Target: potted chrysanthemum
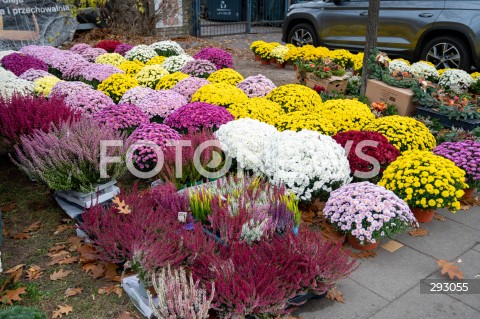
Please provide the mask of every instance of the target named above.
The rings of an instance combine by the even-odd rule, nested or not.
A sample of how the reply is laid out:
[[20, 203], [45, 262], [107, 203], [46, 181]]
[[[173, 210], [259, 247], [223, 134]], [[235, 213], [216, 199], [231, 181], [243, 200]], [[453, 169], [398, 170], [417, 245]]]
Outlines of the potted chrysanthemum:
[[373, 250], [377, 247], [381, 238], [394, 236], [412, 227], [418, 226], [417, 221], [406, 203], [391, 191], [368, 182], [360, 182], [347, 185], [331, 193], [324, 210], [324, 215], [327, 219], [339, 231], [347, 235], [347, 239], [353, 248], [361, 250]]

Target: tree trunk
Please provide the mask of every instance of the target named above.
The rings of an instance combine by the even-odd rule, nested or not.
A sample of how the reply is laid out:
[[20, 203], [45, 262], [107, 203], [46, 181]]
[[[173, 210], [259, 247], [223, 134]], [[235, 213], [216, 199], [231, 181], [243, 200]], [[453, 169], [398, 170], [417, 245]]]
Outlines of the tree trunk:
[[109, 19], [109, 25], [116, 31], [122, 33], [140, 35], [151, 35], [155, 33], [155, 19], [152, 8], [152, 1], [148, 0], [110, 0], [111, 7]]
[[367, 83], [370, 73], [367, 66], [371, 50], [377, 46], [377, 40], [378, 26], [380, 6], [380, 0], [369, 0], [368, 20], [367, 25], [367, 30], [363, 64], [362, 73], [362, 82], [360, 95], [365, 95]]

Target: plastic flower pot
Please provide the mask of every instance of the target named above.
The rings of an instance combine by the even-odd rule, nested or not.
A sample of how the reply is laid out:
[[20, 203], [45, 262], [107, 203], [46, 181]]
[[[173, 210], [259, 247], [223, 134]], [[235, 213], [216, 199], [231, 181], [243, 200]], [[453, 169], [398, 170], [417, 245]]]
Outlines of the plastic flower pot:
[[255, 55], [255, 61], [261, 61], [261, 57], [259, 55]]
[[276, 62], [275, 65], [276, 68], [283, 69], [286, 67], [286, 62], [282, 63], [280, 63]]
[[261, 64], [264, 65], [270, 65], [270, 60], [261, 60]]
[[427, 223], [432, 221], [435, 211], [430, 209], [431, 210], [425, 209], [415, 208], [411, 208], [411, 210], [415, 217], [419, 223]]
[[278, 61], [274, 58], [273, 57], [270, 61], [271, 64], [276, 64], [277, 62]]
[[472, 198], [475, 191], [474, 187], [469, 189], [465, 189], [464, 192], [464, 196], [463, 194], [462, 200], [467, 200]]
[[349, 234], [347, 236], [348, 243], [354, 248], [358, 250], [365, 251], [375, 250], [378, 246], [379, 245], [379, 241], [378, 241], [375, 243], [367, 243], [362, 245], [359, 240], [355, 237]]

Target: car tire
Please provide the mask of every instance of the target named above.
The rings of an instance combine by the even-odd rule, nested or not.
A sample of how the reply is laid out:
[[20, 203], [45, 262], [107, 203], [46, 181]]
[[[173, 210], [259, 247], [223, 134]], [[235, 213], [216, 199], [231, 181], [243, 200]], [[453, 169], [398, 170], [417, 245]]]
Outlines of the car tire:
[[317, 33], [312, 25], [306, 23], [302, 23], [294, 26], [290, 31], [288, 37], [288, 42], [296, 46], [302, 46], [310, 44], [311, 45], [318, 46], [319, 44]]
[[443, 36], [434, 38], [427, 42], [422, 51], [420, 57], [423, 60], [431, 62], [435, 65], [437, 69], [452, 68], [462, 69], [468, 72], [471, 68], [471, 59], [470, 48], [464, 41], [452, 36]]

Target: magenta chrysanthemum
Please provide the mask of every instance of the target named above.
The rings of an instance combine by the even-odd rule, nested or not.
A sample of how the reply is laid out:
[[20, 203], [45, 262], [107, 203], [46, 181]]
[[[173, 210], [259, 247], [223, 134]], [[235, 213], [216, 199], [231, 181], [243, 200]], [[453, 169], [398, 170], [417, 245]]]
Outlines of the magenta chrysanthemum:
[[181, 107], [173, 112], [163, 123], [178, 130], [191, 131], [197, 131], [206, 128], [211, 129], [215, 129], [226, 123], [234, 120], [234, 116], [228, 112], [225, 108], [202, 102], [194, 102]]

